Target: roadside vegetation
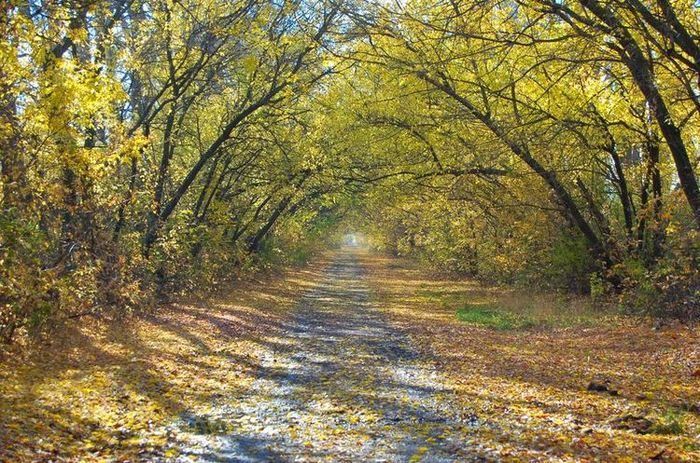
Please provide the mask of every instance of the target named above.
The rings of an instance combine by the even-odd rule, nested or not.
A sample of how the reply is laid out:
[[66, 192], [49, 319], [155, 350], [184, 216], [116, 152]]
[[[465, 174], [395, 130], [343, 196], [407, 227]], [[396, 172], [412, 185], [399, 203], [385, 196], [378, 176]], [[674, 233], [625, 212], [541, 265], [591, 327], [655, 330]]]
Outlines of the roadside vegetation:
[[440, 276], [411, 260], [368, 254], [361, 258], [370, 276], [371, 285], [390, 321], [405, 332], [425, 356], [433, 359], [437, 370], [448, 377], [457, 401], [465, 401], [485, 424], [474, 428], [466, 440], [499, 449], [501, 459], [516, 461], [567, 461], [571, 460], [632, 461], [694, 461], [700, 458], [697, 436], [700, 431], [700, 339], [697, 329], [675, 322], [659, 326], [629, 315], [613, 315], [573, 303], [558, 302], [553, 312], [546, 302], [551, 296], [535, 296], [539, 303], [533, 307], [524, 296], [502, 288], [477, 284], [472, 280]]
[[[659, 452], [654, 459], [696, 456], [700, 368], [697, 333], [700, 318], [700, 7], [686, 0], [129, 0], [8, 0], [0, 3], [0, 391], [0, 447], [10, 461], [58, 458], [62, 444], [74, 455], [166, 458], [167, 445], [135, 443], [186, 408], [204, 407], [211, 396], [245, 388], [257, 375], [247, 370], [239, 377], [220, 368], [238, 360], [223, 351], [249, 352], [246, 330], [277, 329], [254, 320], [290, 310], [310, 286], [301, 284], [292, 297], [264, 278], [316, 267], [326, 251], [344, 242], [358, 253], [373, 249], [365, 265], [405, 281], [406, 288], [376, 288], [385, 309], [417, 342], [451, 366], [459, 390], [490, 406], [480, 387], [494, 387], [499, 411], [536, 419], [543, 402], [557, 410], [555, 419], [593, 431], [566, 444], [596, 461], [595, 447]], [[232, 291], [234, 306], [267, 291], [263, 304], [228, 310], [201, 302]], [[561, 445], [541, 422], [522, 445], [533, 450], [540, 431], [553, 448]], [[194, 414], [192, 427], [225, 434], [229, 428]], [[605, 441], [609, 429], [635, 432], [628, 446], [619, 434]], [[216, 382], [189, 388], [190, 380], [208, 377]], [[568, 423], [569, 408], [588, 424]], [[522, 431], [510, 420], [501, 430]], [[193, 310], [184, 302], [201, 299]]]

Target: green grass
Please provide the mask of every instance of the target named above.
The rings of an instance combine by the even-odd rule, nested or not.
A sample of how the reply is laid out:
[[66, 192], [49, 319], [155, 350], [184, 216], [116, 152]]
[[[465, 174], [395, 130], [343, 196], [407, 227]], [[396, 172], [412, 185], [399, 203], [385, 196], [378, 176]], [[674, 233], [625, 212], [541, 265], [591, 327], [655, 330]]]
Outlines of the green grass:
[[508, 330], [525, 329], [536, 325], [535, 321], [527, 317], [518, 315], [505, 311], [494, 305], [476, 304], [469, 304], [461, 308], [457, 309], [456, 314], [459, 320], [466, 323], [498, 330]]
[[684, 433], [684, 417], [681, 411], [674, 409], [668, 409], [664, 415], [654, 424], [650, 430], [652, 433], [664, 435], [679, 435]]
[[568, 328], [591, 327], [613, 322], [619, 314], [601, 311], [587, 298], [567, 298], [555, 293], [537, 292], [520, 290], [508, 291], [500, 291], [496, 289], [473, 287], [461, 290], [421, 285], [415, 293], [418, 298], [440, 306], [456, 314], [457, 318], [462, 322], [498, 330], [513, 330], [533, 328], [553, 329]]

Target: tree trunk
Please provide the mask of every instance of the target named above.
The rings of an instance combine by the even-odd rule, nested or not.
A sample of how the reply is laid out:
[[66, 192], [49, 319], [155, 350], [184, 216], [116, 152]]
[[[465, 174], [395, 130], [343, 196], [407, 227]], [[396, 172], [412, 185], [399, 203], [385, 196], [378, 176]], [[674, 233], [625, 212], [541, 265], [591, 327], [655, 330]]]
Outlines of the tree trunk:
[[580, 0], [581, 4], [592, 13], [601, 21], [610, 28], [622, 49], [620, 53], [622, 60], [629, 69], [636, 84], [643, 94], [671, 152], [682, 188], [693, 213], [697, 227], [700, 227], [700, 190], [695, 173], [679, 128], [674, 122], [655, 82], [651, 66], [640, 47], [633, 37], [611, 10], [603, 6], [596, 0]]
[[533, 157], [526, 146], [510, 138], [505, 130], [489, 115], [482, 112], [469, 100], [456, 92], [454, 88], [445, 82], [440, 82], [429, 76], [424, 72], [419, 72], [418, 76], [455, 100], [464, 107], [476, 118], [480, 121], [506, 145], [514, 154], [528, 165], [539, 177], [543, 179], [552, 191], [560, 204], [564, 207], [565, 213], [586, 239], [593, 253], [603, 264], [606, 269], [611, 267], [613, 262], [604, 243], [600, 239], [583, 215], [571, 195], [566, 188], [557, 178], [555, 173], [548, 170]]

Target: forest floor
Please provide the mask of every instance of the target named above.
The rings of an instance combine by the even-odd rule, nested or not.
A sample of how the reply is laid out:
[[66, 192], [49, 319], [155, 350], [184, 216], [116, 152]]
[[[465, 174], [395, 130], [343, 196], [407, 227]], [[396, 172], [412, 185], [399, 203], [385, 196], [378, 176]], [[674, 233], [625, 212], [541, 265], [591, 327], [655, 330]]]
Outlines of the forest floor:
[[455, 461], [700, 461], [700, 333], [692, 327], [677, 325], [655, 326], [649, 321], [605, 314], [575, 303], [435, 276], [409, 261], [380, 256], [354, 248], [333, 252], [304, 269], [293, 269], [261, 281], [243, 282], [224, 296], [179, 303], [127, 321], [91, 320], [29, 350], [24, 356], [5, 356], [0, 368], [0, 461], [228, 461], [237, 462], [302, 461], [450, 462]]

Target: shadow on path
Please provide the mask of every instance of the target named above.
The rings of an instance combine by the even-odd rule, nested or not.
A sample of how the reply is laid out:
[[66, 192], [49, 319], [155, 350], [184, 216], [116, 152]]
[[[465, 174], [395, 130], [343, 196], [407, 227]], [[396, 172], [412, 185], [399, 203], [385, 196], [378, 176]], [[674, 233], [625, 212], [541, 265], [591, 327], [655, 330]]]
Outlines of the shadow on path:
[[458, 407], [449, 397], [454, 393], [443, 386], [439, 372], [413, 348], [402, 333], [388, 324], [371, 300], [360, 265], [351, 250], [339, 254], [320, 284], [304, 296], [295, 309], [292, 321], [280, 335], [263, 342], [268, 348], [257, 368], [257, 377], [248, 394], [216, 409], [213, 415], [229, 424], [231, 430], [216, 436], [202, 435], [192, 439], [196, 443], [182, 455], [201, 461], [269, 462], [300, 461], [406, 461], [416, 454], [425, 462], [466, 461], [470, 451], [454, 437], [460, 430], [478, 425], [478, 419], [468, 410]]

